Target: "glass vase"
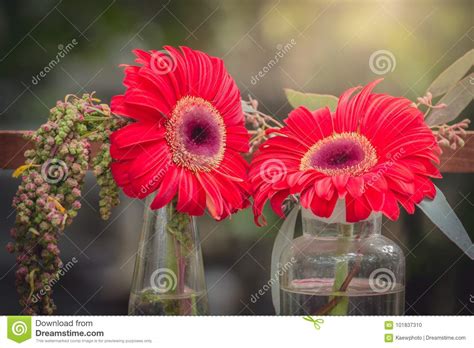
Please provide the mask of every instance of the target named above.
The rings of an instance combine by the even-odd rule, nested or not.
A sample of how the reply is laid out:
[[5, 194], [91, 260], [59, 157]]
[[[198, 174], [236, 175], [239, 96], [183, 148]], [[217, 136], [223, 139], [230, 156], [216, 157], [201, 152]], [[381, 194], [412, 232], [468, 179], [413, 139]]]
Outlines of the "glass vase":
[[331, 218], [326, 219], [315, 216], [310, 210], [302, 209], [303, 234], [294, 240], [282, 253], [280, 259], [280, 306], [282, 315], [404, 315], [405, 273], [405, 258], [399, 246], [389, 239], [381, 235], [381, 227], [382, 217], [380, 213], [374, 213], [366, 220], [355, 223], [349, 223], [339, 217], [345, 217], [344, 204], [338, 204]]
[[209, 314], [207, 294], [200, 241], [195, 218], [177, 211], [175, 203], [171, 203], [159, 210], [151, 210], [150, 205], [153, 199], [152, 195], [147, 198], [145, 207], [144, 220], [137, 253], [129, 303], [129, 314], [134, 315], [204, 315]]

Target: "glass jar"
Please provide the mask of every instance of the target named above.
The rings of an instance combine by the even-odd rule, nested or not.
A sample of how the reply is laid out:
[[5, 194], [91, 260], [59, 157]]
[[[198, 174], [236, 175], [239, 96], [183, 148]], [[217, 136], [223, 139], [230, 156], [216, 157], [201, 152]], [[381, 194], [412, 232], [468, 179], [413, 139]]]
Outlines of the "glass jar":
[[177, 211], [174, 202], [158, 210], [151, 210], [150, 205], [154, 197], [152, 195], [147, 198], [144, 216], [144, 221], [135, 263], [129, 306], [129, 314], [134, 315], [204, 315], [209, 314], [207, 294], [200, 241], [195, 218]]
[[389, 239], [381, 235], [382, 215], [374, 212], [368, 219], [355, 223], [348, 223], [340, 217], [345, 217], [344, 205], [338, 203], [331, 218], [326, 219], [315, 216], [310, 210], [302, 209], [303, 234], [283, 250], [280, 259], [280, 306], [282, 315], [404, 315], [405, 271], [405, 257], [399, 246]]

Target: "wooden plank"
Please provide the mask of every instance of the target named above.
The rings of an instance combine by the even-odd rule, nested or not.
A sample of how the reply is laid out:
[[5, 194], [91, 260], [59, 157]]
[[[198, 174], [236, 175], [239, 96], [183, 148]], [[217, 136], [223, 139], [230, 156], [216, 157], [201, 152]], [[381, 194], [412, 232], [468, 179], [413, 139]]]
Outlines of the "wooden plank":
[[[23, 154], [25, 150], [31, 148], [31, 144], [22, 136], [29, 131], [4, 131], [0, 130], [0, 169], [14, 169], [23, 164], [24, 162], [24, 158]], [[441, 159], [440, 170], [444, 173], [474, 173], [474, 131], [468, 131], [468, 133], [465, 140], [466, 144], [462, 149], [454, 150], [443, 149], [443, 154]], [[97, 151], [99, 144], [93, 144], [93, 154]]]
[[32, 147], [28, 140], [27, 140], [22, 136], [29, 131], [0, 131], [0, 168], [5, 169], [12, 169], [16, 168], [22, 164], [24, 164], [24, 151]]
[[[24, 135], [32, 131], [8, 131], [0, 130], [0, 169], [15, 169], [24, 163], [25, 160], [24, 155], [25, 151], [32, 148], [33, 146], [32, 142], [26, 139], [25, 139]], [[97, 152], [100, 146], [100, 143], [92, 143], [92, 155], [94, 156]]]
[[442, 173], [474, 173], [474, 131], [467, 131], [467, 134], [465, 138], [465, 145], [460, 149], [455, 150], [443, 148], [443, 153], [441, 157], [441, 162], [439, 168]]

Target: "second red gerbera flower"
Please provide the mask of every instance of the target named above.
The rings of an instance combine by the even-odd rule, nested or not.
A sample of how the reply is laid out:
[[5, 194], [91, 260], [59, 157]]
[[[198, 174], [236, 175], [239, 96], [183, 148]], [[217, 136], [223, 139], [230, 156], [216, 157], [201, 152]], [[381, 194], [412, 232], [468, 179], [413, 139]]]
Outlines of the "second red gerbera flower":
[[330, 217], [338, 199], [345, 199], [346, 221], [354, 222], [366, 219], [372, 211], [380, 211], [393, 220], [399, 217], [399, 203], [410, 213], [414, 213], [415, 205], [425, 197], [434, 198], [435, 188], [429, 177], [440, 178], [440, 173], [433, 163], [439, 163], [440, 150], [432, 132], [424, 121], [423, 115], [409, 100], [370, 92], [379, 81], [374, 81], [352, 97], [358, 88], [348, 89], [339, 99], [337, 109], [332, 115], [327, 107], [310, 112], [304, 106], [292, 111], [285, 121], [286, 126], [274, 132], [275, 136], [263, 143], [251, 164], [250, 176], [254, 194], [254, 212], [257, 223], [266, 201], [270, 199], [273, 209], [283, 217], [281, 203], [291, 194], [299, 194], [301, 205], [321, 217]]

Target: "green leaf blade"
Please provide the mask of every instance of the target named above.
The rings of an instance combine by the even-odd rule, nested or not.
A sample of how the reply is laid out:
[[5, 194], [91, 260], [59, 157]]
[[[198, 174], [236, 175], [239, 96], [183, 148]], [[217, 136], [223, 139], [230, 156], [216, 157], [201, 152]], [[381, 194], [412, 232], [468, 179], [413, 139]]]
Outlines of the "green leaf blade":
[[472, 83], [474, 79], [474, 73], [471, 73], [462, 80], [460, 81], [441, 98], [438, 104], [445, 103], [447, 107], [440, 109], [435, 109], [431, 111], [426, 119], [427, 124], [431, 126], [450, 122], [456, 119], [460, 114], [469, 104], [472, 100], [474, 95], [474, 84]]
[[469, 235], [442, 192], [439, 188], [435, 186], [436, 195], [433, 201], [426, 198], [417, 205], [433, 223], [439, 229], [467, 255], [472, 260], [474, 260], [474, 245]]
[[432, 93], [433, 97], [439, 96], [445, 93], [455, 85], [459, 81], [465, 76], [474, 64], [474, 49], [472, 49], [442, 72], [432, 83], [428, 89], [428, 91]]
[[289, 103], [294, 109], [300, 106], [304, 106], [310, 110], [313, 111], [320, 108], [327, 107], [333, 112], [335, 111], [337, 106], [338, 98], [332, 95], [323, 94], [305, 93], [301, 92], [291, 89], [285, 89], [285, 93]]

